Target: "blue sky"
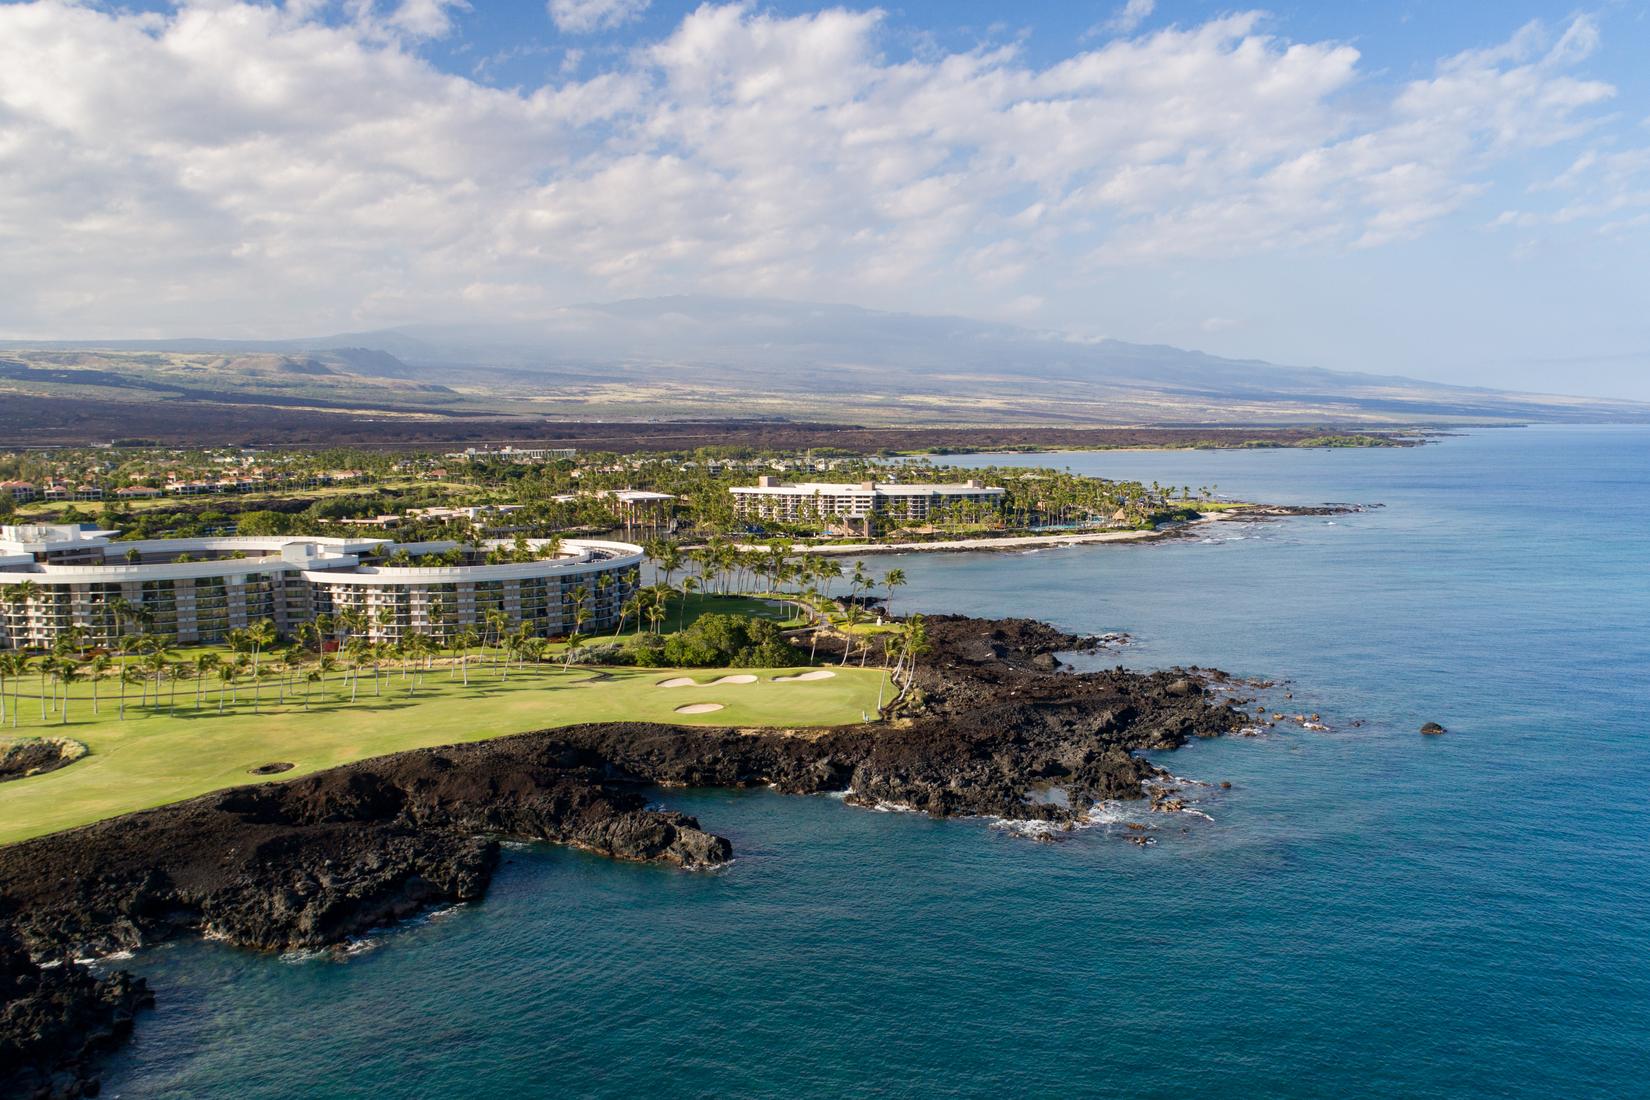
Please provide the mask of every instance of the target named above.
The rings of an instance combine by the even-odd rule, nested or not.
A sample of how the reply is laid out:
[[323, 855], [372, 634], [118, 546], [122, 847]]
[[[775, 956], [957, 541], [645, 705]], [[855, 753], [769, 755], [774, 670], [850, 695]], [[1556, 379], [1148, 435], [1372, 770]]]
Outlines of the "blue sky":
[[0, 336], [299, 336], [425, 320], [523, 319], [570, 302], [686, 292], [775, 296], [1000, 319], [1041, 329], [1200, 348], [1221, 354], [1496, 386], [1650, 398], [1650, 45], [1650, 4], [1292, 4], [1259, 10], [1171, 0], [1104, 3], [694, 4], [641, 0], [214, 3], [179, 7], [0, 2]]

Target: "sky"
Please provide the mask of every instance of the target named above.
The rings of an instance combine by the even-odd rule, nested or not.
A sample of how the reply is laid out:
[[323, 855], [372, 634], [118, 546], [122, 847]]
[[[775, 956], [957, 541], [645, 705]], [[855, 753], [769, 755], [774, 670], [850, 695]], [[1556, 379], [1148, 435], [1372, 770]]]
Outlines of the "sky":
[[964, 316], [1241, 357], [1526, 390], [1650, 398], [1650, 0], [1605, 0], [1590, 7], [1529, 3], [1293, 3], [1252, 10], [1187, 0], [1020, 3], [944, 0], [877, 6], [639, 0], [287, 0], [283, 3], [79, 4], [0, 1], [0, 336], [13, 338], [304, 337], [429, 321], [523, 320], [565, 304], [681, 293], [765, 296]]

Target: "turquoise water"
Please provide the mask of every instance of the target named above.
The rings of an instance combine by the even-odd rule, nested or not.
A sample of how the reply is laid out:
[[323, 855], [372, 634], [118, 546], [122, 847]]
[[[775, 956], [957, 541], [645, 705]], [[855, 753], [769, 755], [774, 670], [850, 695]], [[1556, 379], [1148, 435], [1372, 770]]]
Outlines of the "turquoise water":
[[[716, 875], [624, 866], [561, 850], [515, 850], [486, 901], [384, 936], [350, 961], [277, 961], [198, 942], [155, 949], [128, 963], [151, 978], [161, 1002], [106, 1078], [107, 1094], [128, 1097], [587, 1095], [1628, 1097], [1650, 1095], [1650, 455], [1650, 430], [1488, 431], [1405, 451], [1142, 453], [1059, 456], [1055, 463], [1277, 501], [1381, 501], [1385, 509], [1354, 516], [1220, 527], [1199, 541], [1002, 555], [906, 556], [902, 608], [1041, 616], [1073, 629], [1131, 631], [1130, 664], [1198, 663], [1293, 680], [1291, 708], [1321, 711], [1337, 730], [1202, 743], [1162, 759], [1181, 776], [1234, 783], [1199, 804], [1210, 817], [1156, 815], [1157, 844], [1136, 848], [1106, 826], [1041, 845], [973, 820], [942, 822], [763, 792], [670, 792], [666, 799], [734, 840], [738, 862]], [[1415, 734], [1426, 719], [1451, 727], [1442, 739]]]

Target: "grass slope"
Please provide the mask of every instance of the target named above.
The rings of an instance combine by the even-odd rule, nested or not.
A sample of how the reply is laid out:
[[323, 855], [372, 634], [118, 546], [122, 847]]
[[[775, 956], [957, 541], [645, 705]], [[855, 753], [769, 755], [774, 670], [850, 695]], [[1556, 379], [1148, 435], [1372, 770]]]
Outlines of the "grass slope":
[[[20, 728], [0, 730], [0, 734], [68, 735], [88, 744], [90, 755], [59, 771], [0, 784], [0, 845], [260, 780], [247, 770], [274, 761], [296, 765], [278, 780], [398, 751], [492, 738], [544, 728], [590, 722], [645, 721], [716, 727], [810, 727], [854, 723], [876, 710], [881, 670], [847, 667], [830, 679], [776, 683], [773, 679], [806, 669], [749, 670], [756, 683], [661, 689], [659, 681], [689, 675], [702, 684], [738, 670], [567, 669], [543, 667], [512, 670], [504, 681], [496, 669], [472, 669], [468, 688], [439, 667], [422, 675], [422, 685], [409, 695], [412, 682], [393, 672], [382, 680], [382, 696], [374, 697], [370, 674], [362, 677], [357, 703], [348, 703], [348, 686], [337, 677], [313, 691], [308, 712], [298, 700], [272, 706], [273, 689], [265, 685], [262, 709], [254, 715], [248, 685], [219, 717], [211, 691], [197, 711], [192, 684], [179, 685], [176, 713], [164, 706], [141, 710], [128, 703], [127, 721], [116, 721], [114, 693], [107, 683], [100, 688], [101, 714], [94, 717], [86, 685], [74, 687], [68, 723], [39, 724], [38, 699], [23, 691]], [[721, 702], [725, 709], [705, 714], [679, 715], [679, 705]]]

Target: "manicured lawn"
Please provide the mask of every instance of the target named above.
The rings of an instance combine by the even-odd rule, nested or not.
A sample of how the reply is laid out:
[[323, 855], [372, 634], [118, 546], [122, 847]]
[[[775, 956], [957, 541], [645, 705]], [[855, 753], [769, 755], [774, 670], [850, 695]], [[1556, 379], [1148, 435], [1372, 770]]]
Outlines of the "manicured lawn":
[[[0, 843], [7, 843], [261, 779], [247, 774], [250, 768], [277, 761], [296, 765], [277, 780], [401, 750], [492, 738], [542, 728], [596, 721], [651, 721], [703, 726], [806, 727], [855, 723], [876, 710], [881, 669], [839, 668], [830, 679], [778, 683], [773, 678], [808, 670], [748, 670], [755, 683], [661, 688], [659, 682], [684, 675], [702, 683], [745, 670], [565, 669], [541, 666], [513, 670], [501, 681], [498, 668], [472, 668], [468, 688], [440, 667], [421, 675], [421, 686], [393, 671], [382, 678], [382, 696], [374, 697], [370, 673], [361, 678], [357, 703], [348, 703], [349, 688], [338, 672], [314, 690], [307, 713], [297, 701], [273, 706], [274, 687], [264, 685], [261, 713], [252, 713], [249, 684], [238, 687], [239, 698], [219, 717], [212, 687], [197, 711], [192, 683], [179, 684], [177, 709], [134, 707], [136, 689], [130, 689], [126, 722], [116, 721], [115, 685], [100, 685], [101, 714], [94, 717], [86, 684], [75, 684], [68, 723], [41, 724], [33, 679], [23, 682], [19, 729], [3, 728], [0, 735], [63, 735], [86, 742], [91, 755], [56, 772], [0, 784]], [[675, 708], [693, 703], [721, 703], [724, 709], [710, 713], [680, 715]]]
[[[776, 599], [747, 595], [692, 593], [684, 597], [676, 596], [668, 600], [665, 617], [660, 623], [660, 630], [667, 633], [689, 625], [706, 613], [729, 614], [768, 619], [788, 627], [805, 625], [794, 604]], [[637, 632], [636, 616], [632, 615], [627, 620], [621, 639]], [[612, 631], [595, 633], [587, 642], [596, 643], [612, 638]], [[642, 628], [649, 629], [644, 620]]]

